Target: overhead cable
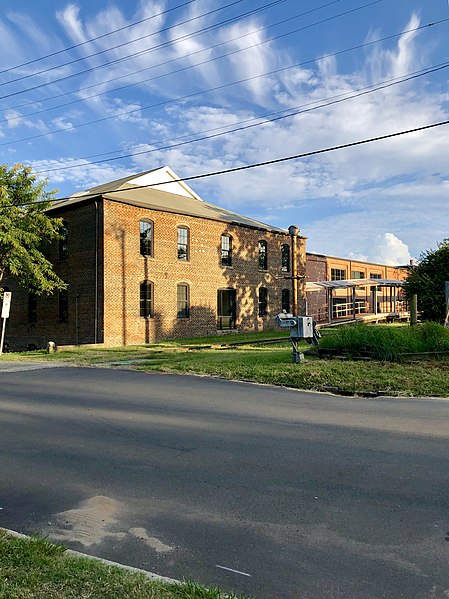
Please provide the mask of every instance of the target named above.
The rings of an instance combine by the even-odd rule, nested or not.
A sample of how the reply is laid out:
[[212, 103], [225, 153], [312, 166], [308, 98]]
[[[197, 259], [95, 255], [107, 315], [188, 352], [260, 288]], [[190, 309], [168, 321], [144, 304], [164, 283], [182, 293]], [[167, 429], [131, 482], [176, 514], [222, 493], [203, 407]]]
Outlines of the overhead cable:
[[[234, 17], [219, 24], [211, 25], [198, 31], [193, 34], [188, 34], [162, 43], [147, 49], [139, 51], [123, 57], [68, 75], [28, 88], [0, 96], [0, 99], [4, 99], [18, 95], [56, 83], [90, 72], [109, 66], [113, 64], [121, 63], [132, 58], [146, 54], [158, 49], [171, 45], [175, 42], [182, 41], [211, 30], [217, 27], [242, 18], [242, 14], [238, 17]], [[316, 22], [273, 37], [257, 44], [252, 45], [247, 48], [239, 49], [229, 54], [235, 54], [244, 50], [262, 45], [267, 43], [307, 29], [360, 10], [384, 1], [385, 0], [372, 0], [371, 2]], [[256, 11], [250, 11], [243, 16], [254, 13]]]
[[[245, 120], [244, 122], [257, 120], [257, 122], [224, 131], [210, 135], [205, 135], [184, 141], [141, 151], [134, 152], [114, 157], [88, 162], [89, 166], [143, 155], [147, 155], [159, 151], [164, 151], [178, 147], [212, 139], [228, 135], [233, 133], [268, 124], [317, 110], [326, 107], [337, 104], [397, 85], [449, 67], [449, 61], [436, 66], [413, 73], [385, 81], [356, 90], [350, 95], [342, 94], [328, 98], [324, 100], [317, 100], [301, 107], [292, 108], [274, 113]], [[38, 174], [47, 174], [51, 172], [68, 170], [82, 167], [87, 165], [85, 163], [74, 164], [48, 169], [44, 171], [37, 171]], [[104, 155], [109, 155], [118, 151], [108, 152], [108, 153], [78, 158], [84, 160], [94, 157]], [[281, 115], [271, 118], [265, 118], [274, 114], [279, 114]], [[314, 107], [306, 108], [303, 107], [314, 103]], [[196, 133], [196, 135], [210, 132], [211, 130]], [[179, 138], [191, 137], [192, 134]], [[215, 128], [216, 129], [222, 129], [223, 127]], [[158, 143], [168, 143], [166, 142], [155, 142]], [[323, 102], [318, 105], [317, 102]]]

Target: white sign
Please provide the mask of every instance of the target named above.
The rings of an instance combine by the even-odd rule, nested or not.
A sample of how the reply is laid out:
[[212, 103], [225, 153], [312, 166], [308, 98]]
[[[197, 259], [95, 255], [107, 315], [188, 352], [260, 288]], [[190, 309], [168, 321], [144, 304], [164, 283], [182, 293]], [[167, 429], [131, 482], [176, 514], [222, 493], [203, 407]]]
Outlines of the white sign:
[[10, 308], [11, 302], [12, 292], [4, 292], [3, 303], [2, 305], [1, 318], [8, 318], [10, 313]]

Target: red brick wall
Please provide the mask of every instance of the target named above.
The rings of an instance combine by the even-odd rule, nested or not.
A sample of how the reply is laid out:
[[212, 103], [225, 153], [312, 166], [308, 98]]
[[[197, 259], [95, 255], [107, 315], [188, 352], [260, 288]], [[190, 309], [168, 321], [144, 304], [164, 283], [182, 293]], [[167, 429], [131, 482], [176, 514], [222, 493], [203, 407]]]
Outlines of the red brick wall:
[[[134, 344], [170, 338], [215, 334], [217, 330], [217, 290], [221, 288], [235, 288], [237, 292], [237, 318], [236, 325], [239, 330], [265, 330], [275, 328], [273, 317], [281, 310], [281, 293], [283, 288], [291, 288], [291, 281], [285, 279], [281, 269], [281, 245], [289, 242], [289, 236], [198, 218], [151, 210], [105, 200], [104, 231], [105, 272], [104, 277], [104, 327], [105, 341], [109, 344]], [[149, 319], [139, 318], [139, 285], [142, 280], [152, 281], [154, 288], [154, 316]], [[139, 255], [139, 223], [140, 219], [151, 219], [154, 224], [153, 238], [154, 256], [146, 258]], [[190, 319], [177, 319], [177, 283], [187, 283], [190, 288]], [[177, 226], [188, 226], [190, 234], [190, 254], [188, 262], [177, 260]], [[226, 233], [233, 237], [233, 261], [231, 267], [221, 266], [221, 235]], [[258, 289], [261, 285], [268, 288], [268, 315], [262, 318], [258, 317]], [[258, 267], [258, 240], [267, 240], [268, 250], [268, 271], [260, 271]], [[305, 239], [300, 239], [298, 245], [299, 269], [303, 274], [305, 266]]]
[[[379, 275], [383, 279], [404, 280], [407, 271], [395, 267], [323, 255], [307, 254], [307, 262], [306, 267], [307, 281], [331, 280], [331, 270], [335, 268], [345, 270], [347, 279], [351, 279], [353, 271], [361, 272], [364, 278], [370, 278], [374, 275]], [[308, 314], [314, 317], [319, 322], [327, 320], [327, 302], [326, 291], [312, 291], [307, 293]], [[378, 311], [383, 312], [393, 311], [393, 294], [388, 287], [377, 293]], [[356, 289], [356, 301], [365, 303], [367, 312], [374, 312], [373, 295], [370, 287]], [[347, 303], [352, 303], [352, 292], [349, 288], [339, 290], [333, 290], [333, 298], [340, 299]], [[404, 299], [402, 290], [398, 290], [398, 300]]]
[[[77, 338], [80, 343], [102, 342], [102, 267], [101, 238], [98, 250], [99, 255], [98, 262], [98, 318], [95, 313], [95, 239], [96, 215], [94, 202], [52, 212], [52, 216], [63, 217], [67, 222], [69, 234], [68, 241], [68, 258], [64, 260], [58, 259], [58, 243], [54, 243], [48, 250], [48, 257], [53, 263], [56, 274], [69, 284], [68, 293], [69, 314], [67, 323], [59, 323], [59, 295], [57, 291], [53, 296], [37, 298], [37, 321], [34, 325], [28, 321], [28, 294], [17, 286], [13, 281], [5, 281], [13, 293], [10, 319], [7, 324], [6, 339], [12, 349], [22, 349], [31, 344], [44, 348], [50, 339], [60, 345], [76, 343]], [[101, 227], [101, 205], [98, 214]], [[76, 319], [76, 305], [78, 305], [78, 319]], [[97, 325], [97, 335], [94, 333]]]
[[[318, 291], [311, 291], [307, 293], [307, 314], [313, 317], [315, 321], [320, 322], [327, 319], [327, 299], [326, 292], [323, 288]], [[306, 281], [310, 282], [327, 280], [327, 271], [326, 256], [315, 254], [307, 254], [306, 265]]]
[[[8, 324], [7, 340], [12, 349], [26, 348], [30, 343], [43, 348], [50, 339], [59, 345], [101, 343], [109, 345], [138, 344], [162, 339], [213, 334], [217, 333], [217, 290], [221, 288], [235, 288], [237, 293], [237, 313], [236, 326], [238, 330], [266, 330], [275, 328], [273, 318], [281, 309], [282, 288], [288, 288], [292, 299], [290, 273], [281, 272], [281, 244], [290, 243], [290, 236], [203, 219], [141, 208], [108, 200], [98, 200], [98, 213], [94, 201], [54, 211], [51, 215], [63, 217], [67, 222], [69, 233], [69, 254], [66, 260], [58, 260], [58, 244], [53, 245], [49, 257], [55, 265], [55, 272], [69, 284], [69, 320], [60, 324], [58, 294], [38, 300], [36, 325], [28, 323], [28, 294], [9, 283], [14, 293], [10, 320]], [[139, 221], [150, 218], [154, 224], [153, 238], [154, 256], [145, 258], [140, 255]], [[140, 318], [140, 283], [144, 280], [152, 281], [154, 286], [154, 315], [150, 319]], [[190, 290], [190, 318], [177, 319], [177, 283], [188, 283]], [[177, 229], [180, 225], [188, 227], [190, 232], [190, 256], [187, 262], [177, 260]], [[233, 238], [233, 262], [231, 267], [221, 266], [221, 236], [225, 232]], [[258, 240], [266, 240], [268, 248], [268, 270], [260, 271], [258, 265]], [[262, 285], [268, 289], [268, 315], [258, 317], [258, 290]], [[305, 239], [298, 238], [298, 272], [305, 274]], [[304, 289], [301, 281], [299, 288], [300, 308], [304, 308]]]

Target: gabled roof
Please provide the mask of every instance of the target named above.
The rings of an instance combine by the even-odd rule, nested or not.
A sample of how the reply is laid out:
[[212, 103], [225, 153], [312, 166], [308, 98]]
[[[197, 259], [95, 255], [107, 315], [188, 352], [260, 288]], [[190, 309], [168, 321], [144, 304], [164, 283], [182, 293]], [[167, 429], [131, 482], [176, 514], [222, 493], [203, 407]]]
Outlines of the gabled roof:
[[100, 196], [106, 199], [144, 208], [202, 218], [264, 230], [281, 233], [288, 234], [286, 230], [274, 227], [227, 210], [204, 201], [168, 167], [151, 170], [136, 174], [91, 188], [85, 191], [75, 193], [68, 199], [55, 202], [50, 210], [54, 210], [69, 207], [79, 203], [86, 202]]

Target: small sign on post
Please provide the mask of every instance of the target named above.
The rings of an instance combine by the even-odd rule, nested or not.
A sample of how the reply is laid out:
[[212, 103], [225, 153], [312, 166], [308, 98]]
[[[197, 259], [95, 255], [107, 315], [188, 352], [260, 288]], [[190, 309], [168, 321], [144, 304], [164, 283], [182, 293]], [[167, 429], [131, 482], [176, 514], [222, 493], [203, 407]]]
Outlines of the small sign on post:
[[4, 341], [5, 333], [6, 321], [10, 314], [10, 309], [12, 294], [12, 292], [4, 292], [2, 308], [1, 315], [2, 320], [3, 318], [2, 331], [0, 345], [0, 356], [3, 352]]

